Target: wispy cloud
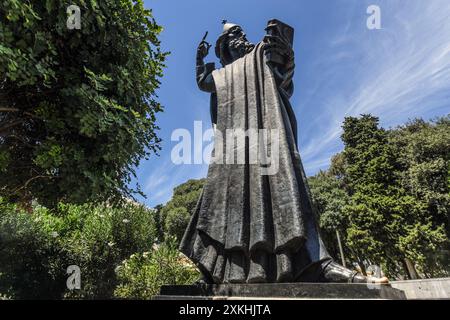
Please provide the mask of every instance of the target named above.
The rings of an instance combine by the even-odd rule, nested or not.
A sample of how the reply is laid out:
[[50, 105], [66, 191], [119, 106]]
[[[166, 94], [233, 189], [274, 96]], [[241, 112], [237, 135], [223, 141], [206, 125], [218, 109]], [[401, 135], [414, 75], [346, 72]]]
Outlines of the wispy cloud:
[[[174, 130], [181, 129], [188, 130], [191, 136], [191, 152], [192, 162], [196, 159], [201, 159], [203, 155], [203, 148], [211, 142], [202, 142], [202, 134], [211, 127], [209, 111], [209, 95], [202, 93], [195, 87], [195, 91], [184, 89], [181, 90], [183, 98], [183, 105], [171, 105], [169, 111], [172, 115], [181, 112], [175, 108], [181, 108], [190, 110], [189, 117], [178, 119], [178, 123], [171, 122], [163, 124], [165, 128], [165, 135], [163, 141], [163, 152], [161, 157], [154, 157], [150, 159], [138, 174], [140, 180], [143, 181], [143, 191], [147, 196], [147, 200], [141, 200], [148, 205], [153, 206], [166, 203], [172, 196], [174, 188], [190, 179], [197, 179], [205, 177], [207, 172], [208, 164], [189, 164], [175, 165], [171, 159], [171, 150], [179, 142], [175, 141], [171, 141], [171, 135]], [[200, 121], [199, 136], [195, 135], [194, 127], [195, 121]]]
[[[331, 157], [343, 148], [340, 139], [343, 117], [369, 113], [379, 116], [383, 126], [388, 127], [404, 123], [408, 118], [433, 116], [450, 112], [450, 0], [349, 0], [330, 3], [323, 1], [301, 1], [296, 8], [304, 12], [322, 12], [326, 9], [333, 11], [333, 21], [326, 23], [319, 17], [300, 23], [295, 10], [288, 11], [281, 6], [277, 14], [281, 20], [290, 16], [296, 27], [296, 51], [298, 68], [296, 76], [295, 109], [299, 124], [300, 150], [307, 174], [313, 174], [319, 170], [328, 167]], [[206, 177], [207, 165], [174, 165], [170, 159], [170, 151], [175, 143], [170, 141], [170, 134], [178, 127], [184, 127], [193, 134], [193, 121], [203, 120], [205, 131], [209, 126], [209, 95], [199, 91], [193, 82], [192, 68], [186, 71], [184, 66], [188, 64], [184, 58], [187, 52], [193, 55], [195, 48], [190, 37], [185, 44], [179, 31], [171, 37], [174, 54], [169, 68], [162, 85], [161, 100], [167, 111], [159, 116], [164, 142], [160, 158], [152, 158], [139, 168], [138, 179], [148, 197], [146, 204], [153, 206], [159, 203], [164, 203], [171, 198], [174, 187], [189, 179]], [[369, 4], [378, 4], [381, 8], [382, 30], [368, 30], [366, 26], [366, 9]], [[233, 4], [224, 1], [218, 8], [222, 16], [224, 11], [235, 12]], [[262, 3], [254, 13], [259, 22], [267, 11]], [[168, 20], [175, 30], [183, 30], [186, 24], [177, 27], [174, 20]], [[202, 16], [202, 11], [196, 10], [192, 14]], [[212, 20], [218, 20], [212, 12]], [[177, 20], [183, 21], [180, 15]], [[193, 147], [192, 156], [196, 152]]]
[[[206, 175], [207, 165], [192, 165], [188, 164], [178, 165], [173, 164], [169, 156], [163, 159], [159, 159], [151, 172], [148, 174], [144, 184], [143, 191], [148, 197], [146, 203], [152, 206], [166, 203], [172, 196], [174, 188], [178, 185], [185, 182], [189, 179], [198, 179], [203, 177]], [[146, 176], [143, 172], [140, 176]]]
[[307, 132], [309, 137], [303, 138], [300, 149], [308, 174], [314, 174], [317, 170], [327, 167], [331, 156], [340, 150], [341, 146], [340, 138], [342, 121], [347, 116], [356, 116], [363, 113], [371, 113], [379, 117], [384, 126], [393, 126], [401, 123], [410, 118], [450, 112], [450, 1], [446, 0], [423, 1], [417, 0], [405, 2], [401, 1], [389, 2], [380, 1], [382, 16], [382, 30], [369, 30], [365, 28], [365, 12], [361, 11], [362, 19], [352, 19], [352, 24], [344, 27], [330, 40], [329, 49], [316, 59], [317, 69], [326, 70], [318, 87], [322, 88], [302, 97], [299, 108], [306, 110], [311, 107], [310, 102], [315, 101], [315, 111], [319, 116], [301, 129], [300, 134]]

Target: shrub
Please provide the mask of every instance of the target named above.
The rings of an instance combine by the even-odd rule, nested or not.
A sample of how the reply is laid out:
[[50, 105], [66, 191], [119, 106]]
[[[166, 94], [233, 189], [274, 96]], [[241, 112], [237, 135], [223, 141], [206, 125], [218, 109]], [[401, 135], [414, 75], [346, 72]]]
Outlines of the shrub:
[[[65, 287], [64, 272], [60, 272], [57, 262], [61, 249], [54, 237], [52, 228], [58, 225], [58, 217], [53, 221], [47, 210], [43, 208], [38, 208], [33, 216], [25, 212], [17, 210], [15, 206], [6, 204], [0, 199], [0, 295], [14, 298], [29, 299], [47, 299], [58, 298]], [[46, 222], [41, 224], [40, 219]]]
[[[117, 282], [114, 270], [121, 262], [132, 254], [148, 251], [154, 243], [156, 231], [153, 219], [153, 211], [141, 206], [129, 204], [119, 208], [114, 208], [103, 205], [59, 205], [56, 212], [37, 206], [32, 214], [18, 210], [16, 206], [0, 202], [0, 293], [17, 299], [43, 298], [47, 299], [70, 298], [111, 298]], [[68, 291], [66, 287], [66, 268], [71, 265], [78, 265], [81, 270], [81, 291]]]
[[66, 296], [73, 298], [110, 298], [117, 283], [114, 270], [122, 261], [134, 253], [141, 253], [149, 250], [154, 242], [156, 235], [153, 218], [152, 211], [142, 206], [128, 205], [119, 209], [110, 208], [104, 206], [92, 207], [90, 213], [86, 218], [81, 229], [73, 231], [67, 238], [66, 248], [70, 256], [70, 263], [80, 266], [82, 277], [82, 291], [74, 291]]
[[174, 193], [172, 198], [166, 205], [158, 207], [159, 223], [160, 228], [159, 232], [164, 238], [174, 236], [176, 236], [178, 242], [180, 242], [189, 222], [190, 218], [194, 211], [197, 203], [201, 194], [205, 179], [196, 180], [192, 179], [174, 188]]
[[176, 207], [167, 212], [167, 215], [165, 221], [164, 230], [165, 234], [171, 236], [175, 236], [178, 242], [180, 242], [183, 236], [189, 222], [190, 218], [190, 214], [185, 207]]
[[154, 246], [151, 252], [147, 252], [140, 254], [133, 254], [118, 267], [116, 271], [120, 283], [114, 293], [117, 298], [128, 299], [149, 299], [158, 294], [162, 285], [174, 285], [193, 284], [199, 277], [199, 272], [191, 262], [185, 257], [181, 255], [177, 249], [177, 241], [172, 237], [158, 247]]

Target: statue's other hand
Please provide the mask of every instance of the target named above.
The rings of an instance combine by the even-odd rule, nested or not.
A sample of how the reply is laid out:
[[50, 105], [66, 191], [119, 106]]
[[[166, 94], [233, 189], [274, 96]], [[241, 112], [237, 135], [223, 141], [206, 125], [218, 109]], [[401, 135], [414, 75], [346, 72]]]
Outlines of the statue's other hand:
[[197, 55], [201, 57], [199, 58], [204, 58], [208, 55], [211, 45], [207, 42], [203, 40], [202, 40], [199, 45], [197, 51]]

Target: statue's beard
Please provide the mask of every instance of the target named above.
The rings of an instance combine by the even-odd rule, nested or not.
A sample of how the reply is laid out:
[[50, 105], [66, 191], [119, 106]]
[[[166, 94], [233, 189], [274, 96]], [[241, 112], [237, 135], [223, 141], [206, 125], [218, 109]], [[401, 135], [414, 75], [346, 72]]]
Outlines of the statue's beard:
[[254, 49], [255, 45], [251, 43], [244, 37], [238, 37], [240, 38], [235, 38], [229, 41], [229, 49], [237, 53], [239, 57], [242, 57]]

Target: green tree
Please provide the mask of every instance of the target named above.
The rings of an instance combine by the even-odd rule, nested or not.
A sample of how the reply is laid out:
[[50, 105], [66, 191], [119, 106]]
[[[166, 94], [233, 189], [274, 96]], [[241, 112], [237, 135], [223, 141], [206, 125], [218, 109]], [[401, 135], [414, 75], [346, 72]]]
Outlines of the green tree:
[[168, 235], [174, 236], [177, 240], [181, 240], [183, 236], [190, 219], [191, 214], [187, 210], [185, 207], [176, 207], [167, 211], [164, 228], [165, 234]]
[[344, 209], [348, 222], [346, 241], [348, 246], [352, 248], [358, 263], [363, 270], [366, 262], [380, 264], [384, 266], [387, 273], [392, 276], [403, 274], [401, 266], [411, 278], [411, 269], [407, 268], [408, 262], [414, 261], [419, 265], [424, 266], [423, 253], [428, 250], [432, 250], [446, 241], [443, 226], [434, 224], [430, 214], [406, 192], [401, 183], [401, 174], [402, 167], [398, 160], [399, 151], [389, 141], [389, 133], [378, 126], [378, 118], [368, 115], [363, 115], [359, 118], [349, 117], [344, 120], [342, 139], [345, 146], [344, 153], [346, 168], [344, 180], [350, 196], [350, 202]]
[[308, 178], [308, 182], [312, 194], [313, 200], [319, 214], [319, 219], [321, 230], [321, 235], [331, 255], [334, 257], [340, 256], [339, 244], [338, 243], [337, 232], [339, 232], [339, 238], [345, 234], [346, 224], [345, 216], [343, 212], [344, 207], [348, 204], [349, 198], [342, 186], [342, 180], [335, 175], [333, 175], [331, 170], [327, 171], [321, 171], [314, 176]]
[[369, 259], [377, 263], [385, 263], [388, 240], [384, 227], [388, 222], [391, 212], [387, 201], [392, 193], [386, 193], [387, 189], [393, 185], [393, 176], [394, 168], [393, 155], [388, 147], [384, 130], [378, 129], [378, 119], [369, 115], [364, 115], [359, 119], [351, 117], [345, 118], [342, 137], [345, 146], [344, 155], [347, 166], [344, 179], [351, 197], [349, 205], [345, 207], [345, 214], [347, 215], [349, 224], [347, 229], [346, 242], [353, 250], [360, 268], [365, 272], [365, 260]]
[[164, 239], [164, 228], [162, 219], [161, 212], [165, 205], [159, 204], [154, 207], [154, 216], [155, 224], [157, 232], [157, 236], [158, 242], [163, 241]]
[[[428, 246], [429, 241], [423, 242], [423, 237], [417, 237], [416, 234], [428, 234], [433, 235], [433, 230], [438, 226], [445, 226], [448, 240], [450, 233], [450, 197], [448, 181], [450, 176], [449, 172], [450, 164], [450, 115], [427, 122], [421, 119], [416, 119], [390, 131], [389, 141], [398, 152], [397, 159], [401, 166], [400, 175], [400, 180], [402, 187], [408, 195], [412, 197], [420, 209], [417, 216], [410, 215], [409, 219], [412, 226], [407, 236], [401, 239], [401, 244], [404, 250], [408, 250], [412, 260], [416, 262], [420, 271], [429, 277], [447, 276], [449, 271], [449, 244], [447, 240], [444, 246]], [[434, 237], [441, 237], [441, 232]]]
[[142, 0], [75, 1], [81, 10], [81, 29], [68, 30], [67, 25], [67, 8], [74, 2], [54, 0], [37, 1], [3, 0], [0, 10], [0, 196], [28, 206], [33, 198], [48, 206], [55, 206], [58, 201], [82, 203], [93, 200], [115, 200], [141, 192], [139, 187], [129, 188], [129, 182], [141, 158], [159, 150], [159, 140], [156, 134], [155, 115], [163, 109], [156, 100], [155, 90], [158, 88], [166, 53], [161, 52], [158, 36], [162, 28], [153, 19], [151, 11], [144, 9]]
[[174, 188], [173, 198], [160, 210], [160, 221], [165, 237], [175, 236], [178, 242], [180, 242], [185, 230], [186, 229], [191, 215], [192, 215], [201, 193], [205, 180], [205, 179], [196, 180], [192, 179]]

